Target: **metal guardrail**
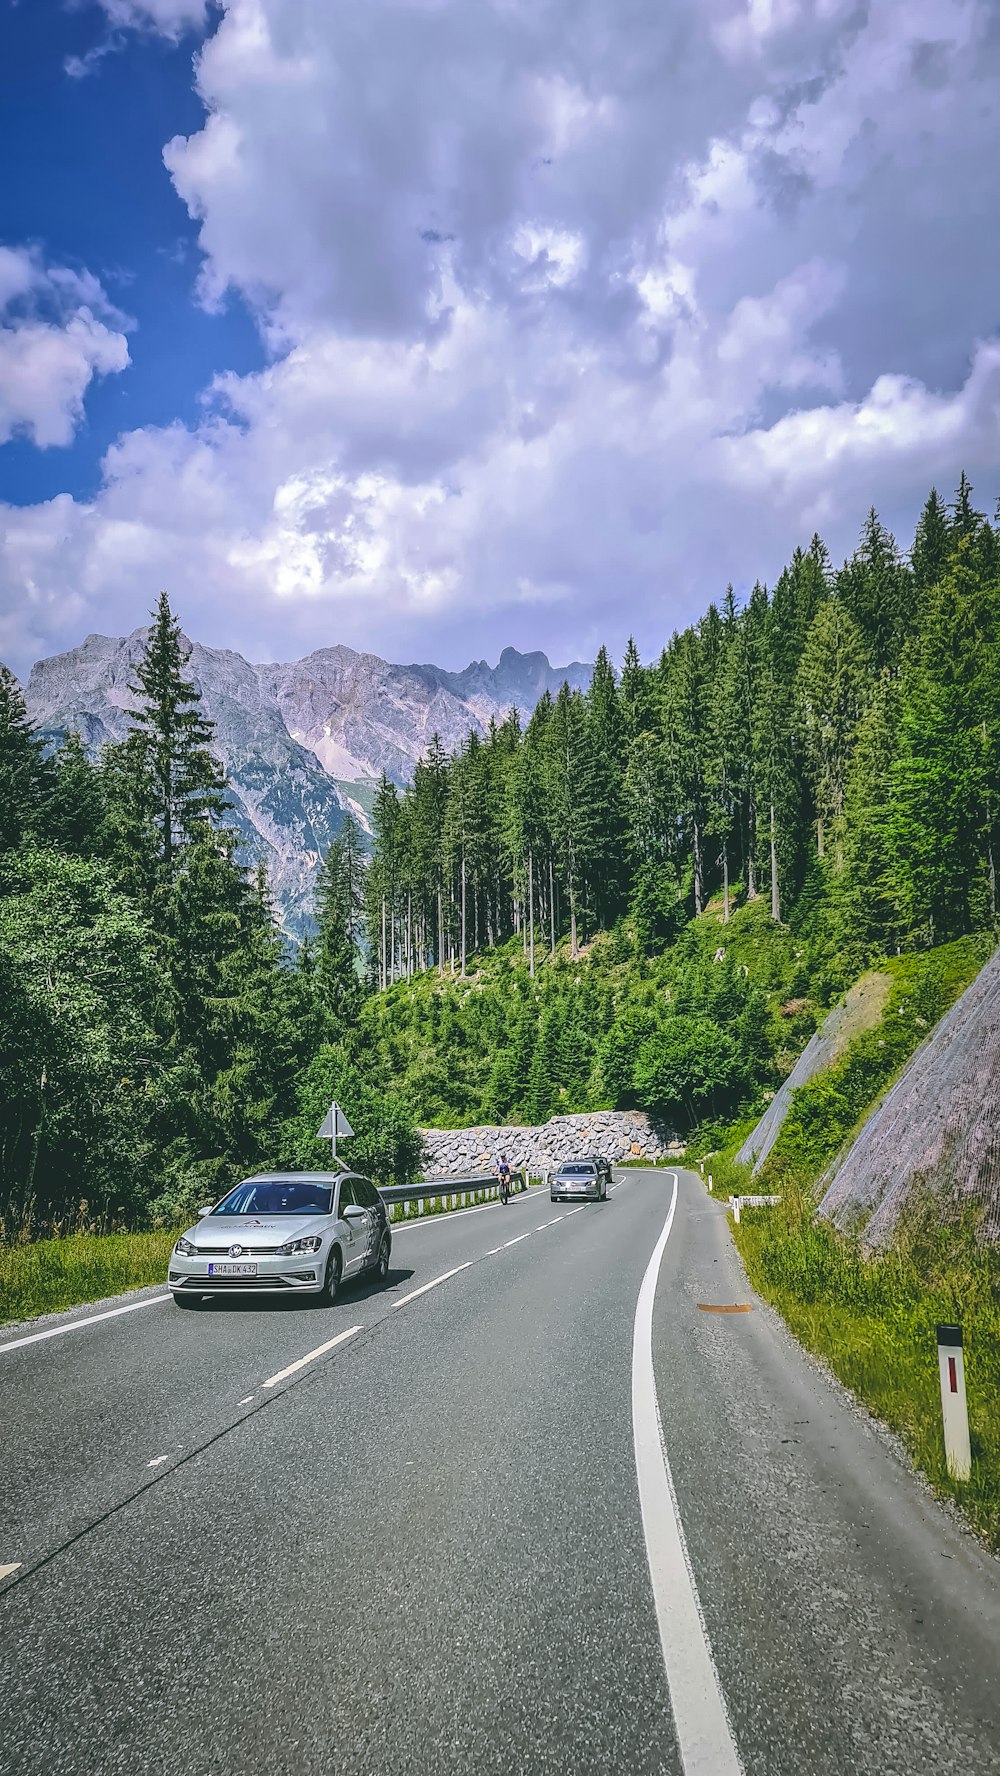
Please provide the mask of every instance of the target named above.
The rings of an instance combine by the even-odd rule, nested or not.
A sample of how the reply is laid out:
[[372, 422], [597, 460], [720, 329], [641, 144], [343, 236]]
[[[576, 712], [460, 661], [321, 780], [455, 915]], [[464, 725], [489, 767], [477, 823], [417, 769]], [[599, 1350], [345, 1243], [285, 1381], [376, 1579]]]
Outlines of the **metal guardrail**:
[[[380, 1194], [390, 1211], [391, 1221], [408, 1218], [409, 1205], [415, 1204], [418, 1215], [479, 1204], [497, 1198], [499, 1191], [495, 1173], [425, 1179], [421, 1184], [380, 1187]], [[512, 1186], [515, 1191], [528, 1188], [524, 1173], [512, 1172]]]

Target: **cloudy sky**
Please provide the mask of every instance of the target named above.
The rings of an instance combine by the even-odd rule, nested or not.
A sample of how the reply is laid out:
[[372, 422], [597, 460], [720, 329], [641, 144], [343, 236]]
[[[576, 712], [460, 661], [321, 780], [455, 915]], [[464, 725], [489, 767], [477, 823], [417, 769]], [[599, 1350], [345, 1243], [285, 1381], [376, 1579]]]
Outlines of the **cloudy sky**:
[[578, 659], [635, 634], [645, 656], [726, 588], [769, 578], [816, 528], [842, 559], [873, 502], [905, 543], [930, 484], [949, 495], [964, 465], [989, 511], [1000, 489], [999, 0], [280, 0], [0, 0], [0, 656], [22, 674], [36, 657], [136, 626], [165, 587], [191, 635], [260, 658], [286, 658], [336, 642], [455, 667], [511, 644]]

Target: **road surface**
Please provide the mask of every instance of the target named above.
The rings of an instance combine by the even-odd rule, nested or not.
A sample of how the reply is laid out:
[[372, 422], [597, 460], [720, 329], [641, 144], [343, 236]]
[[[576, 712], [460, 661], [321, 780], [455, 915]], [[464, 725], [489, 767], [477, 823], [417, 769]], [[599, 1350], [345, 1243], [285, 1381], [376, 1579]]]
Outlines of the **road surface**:
[[[154, 1294], [124, 1314], [95, 1307], [0, 1335], [0, 1654], [0, 1769], [4, 1776], [209, 1776], [306, 1776], [462, 1772], [792, 1776], [974, 1776], [1000, 1768], [1000, 1567], [962, 1532], [748, 1290], [720, 1208], [689, 1173], [621, 1171], [608, 1204], [552, 1205], [543, 1194], [396, 1228], [389, 1288], [346, 1287], [334, 1308], [259, 1300], [183, 1314]], [[746, 1303], [749, 1314], [704, 1311]]]

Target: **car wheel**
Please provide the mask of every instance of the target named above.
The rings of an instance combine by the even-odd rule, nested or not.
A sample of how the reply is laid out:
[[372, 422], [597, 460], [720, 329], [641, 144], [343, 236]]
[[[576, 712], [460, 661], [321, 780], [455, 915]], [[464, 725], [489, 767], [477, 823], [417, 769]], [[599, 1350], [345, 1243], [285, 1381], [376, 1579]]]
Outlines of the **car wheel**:
[[200, 1307], [202, 1298], [199, 1294], [191, 1293], [186, 1293], [179, 1291], [173, 1294], [173, 1301], [177, 1307], [190, 1310]]
[[324, 1285], [320, 1293], [320, 1299], [323, 1305], [332, 1306], [336, 1299], [340, 1284], [342, 1272], [342, 1263], [339, 1251], [335, 1247], [330, 1256], [326, 1269]]
[[385, 1283], [388, 1276], [390, 1261], [390, 1242], [387, 1234], [383, 1233], [377, 1257], [373, 1268], [373, 1273], [379, 1282]]

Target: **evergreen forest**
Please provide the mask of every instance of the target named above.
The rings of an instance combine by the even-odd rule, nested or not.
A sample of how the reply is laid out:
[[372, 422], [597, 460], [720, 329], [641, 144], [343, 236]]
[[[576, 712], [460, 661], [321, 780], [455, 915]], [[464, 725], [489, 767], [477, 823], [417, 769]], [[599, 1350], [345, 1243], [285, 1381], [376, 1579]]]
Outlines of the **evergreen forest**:
[[619, 672], [601, 649], [589, 690], [544, 698], [523, 728], [514, 714], [449, 756], [435, 739], [404, 790], [383, 778], [375, 800], [371, 840], [349, 818], [321, 866], [314, 937], [295, 952], [281, 936], [264, 874], [245, 869], [227, 814], [226, 790], [166, 596], [160, 597], [137, 678], [138, 711], [128, 738], [91, 759], [75, 735], [47, 753], [32, 730], [16, 680], [0, 669], [0, 1212], [10, 1238], [69, 1225], [170, 1224], [250, 1168], [323, 1164], [314, 1132], [332, 1095], [343, 1100], [358, 1134], [351, 1160], [381, 1179], [407, 1177], [419, 1166], [418, 1124], [540, 1120], [555, 1112], [637, 1103], [680, 1132], [757, 1109], [787, 1072], [825, 1007], [874, 960], [996, 928], [1000, 539], [963, 476], [950, 503], [931, 492], [906, 552], [871, 510], [852, 558], [836, 569], [818, 536], [741, 604], [731, 590], [645, 664], [631, 643]]

